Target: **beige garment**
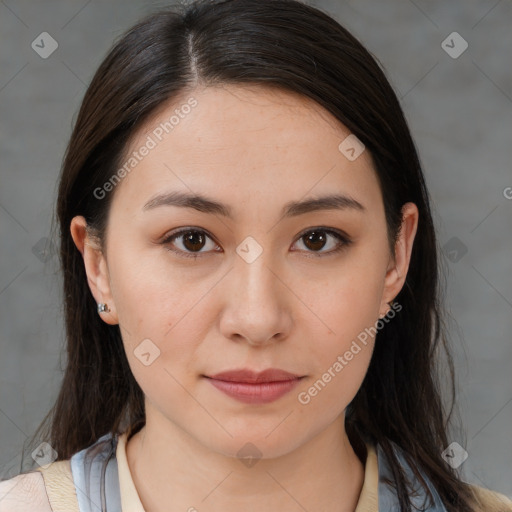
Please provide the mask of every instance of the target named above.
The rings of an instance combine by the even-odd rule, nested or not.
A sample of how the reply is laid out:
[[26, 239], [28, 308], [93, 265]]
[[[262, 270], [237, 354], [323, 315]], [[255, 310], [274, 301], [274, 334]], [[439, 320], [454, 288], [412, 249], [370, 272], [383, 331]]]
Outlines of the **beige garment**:
[[127, 460], [126, 451], [127, 434], [126, 433], [119, 436], [116, 454], [118, 465], [118, 469], [120, 485], [122, 512], [145, 512], [134, 484], [128, 464]]
[[[59, 461], [31, 472], [0, 482], [0, 512], [78, 512], [78, 504], [74, 487], [69, 460]], [[119, 477], [122, 512], [145, 512], [134, 484], [127, 461], [126, 452], [126, 434], [121, 434], [119, 438], [116, 453]], [[378, 467], [377, 454], [374, 447], [367, 444], [367, 455], [363, 486], [355, 512], [378, 512]], [[482, 504], [482, 509], [486, 512], [512, 512], [512, 501], [503, 495], [478, 486], [471, 486]]]

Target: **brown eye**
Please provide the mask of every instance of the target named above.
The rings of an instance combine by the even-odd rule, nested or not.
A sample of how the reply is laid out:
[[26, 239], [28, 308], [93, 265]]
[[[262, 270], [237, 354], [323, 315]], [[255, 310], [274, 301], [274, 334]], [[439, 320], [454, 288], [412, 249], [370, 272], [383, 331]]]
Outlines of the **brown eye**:
[[[222, 252], [222, 249], [218, 250], [218, 245], [213, 241], [212, 237], [203, 230], [187, 228], [173, 233], [164, 240], [162, 244], [168, 246], [168, 250], [176, 254], [181, 257], [196, 258], [206, 253], [205, 255], [212, 251], [217, 252]], [[352, 242], [348, 236], [332, 229], [320, 228], [314, 228], [304, 232], [299, 236], [298, 241], [301, 241], [305, 248], [303, 252], [308, 253], [315, 257], [328, 256], [338, 252], [349, 246]]]
[[[213, 241], [209, 235], [202, 230], [194, 229], [185, 229], [172, 234], [162, 242], [165, 245], [169, 245], [169, 250], [181, 256], [195, 258], [204, 253], [210, 250], [202, 250], [205, 246], [208, 249], [215, 248], [216, 244], [212, 242], [208, 248], [208, 240]], [[179, 248], [173, 248], [177, 246]]]
[[[319, 228], [314, 228], [304, 233], [299, 237], [298, 241], [302, 241], [307, 250], [306, 251], [314, 254], [314, 256], [320, 256], [329, 255], [340, 251], [352, 243], [352, 241], [345, 235], [331, 229]], [[328, 242], [331, 238], [335, 240], [334, 242]], [[326, 246], [329, 250], [322, 251]]]
[[200, 250], [204, 246], [205, 242], [205, 238], [203, 234], [195, 231], [191, 231], [184, 235], [183, 235], [183, 246], [188, 250], [194, 252]]
[[303, 237], [305, 246], [314, 251], [320, 250], [326, 245], [327, 237], [324, 232], [320, 231], [313, 231]]

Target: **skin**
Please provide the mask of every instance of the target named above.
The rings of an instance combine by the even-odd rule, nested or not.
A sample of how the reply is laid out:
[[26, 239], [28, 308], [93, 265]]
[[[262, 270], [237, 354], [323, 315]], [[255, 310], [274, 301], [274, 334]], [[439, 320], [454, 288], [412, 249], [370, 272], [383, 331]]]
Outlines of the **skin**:
[[[162, 107], [135, 135], [126, 154], [142, 146], [153, 129], [192, 95], [199, 104], [116, 186], [110, 212], [104, 254], [86, 230], [84, 217], [74, 217], [70, 229], [76, 245], [82, 254], [94, 300], [107, 303], [111, 312], [100, 314], [105, 323], [120, 325], [129, 365], [146, 398], [146, 426], [127, 443], [127, 456], [131, 474], [146, 512], [204, 510], [229, 512], [241, 510], [315, 510], [329, 512], [354, 511], [364, 481], [364, 466], [355, 453], [345, 432], [345, 410], [363, 383], [375, 342], [371, 336], [367, 344], [306, 406], [298, 401], [297, 394], [311, 387], [365, 329], [376, 324], [404, 285], [418, 221], [418, 208], [410, 202], [404, 206], [402, 228], [393, 258], [388, 245], [383, 201], [371, 157], [366, 149], [354, 162], [347, 159], [337, 147], [350, 131], [320, 106], [299, 95], [263, 87], [231, 86], [200, 88]], [[305, 376], [298, 387], [271, 404], [243, 404], [217, 390], [203, 375], [241, 367], [259, 371], [271, 366]], [[155, 194], [174, 190], [204, 194], [231, 207], [233, 219], [176, 206], [163, 206], [143, 212], [143, 207]], [[279, 216], [284, 203], [335, 193], [342, 193], [362, 203], [366, 210], [322, 210], [284, 219]], [[331, 252], [341, 243], [327, 232], [324, 245], [309, 243], [303, 232], [320, 227], [342, 230], [353, 242], [337, 253]], [[183, 236], [166, 245], [161, 241], [178, 227], [205, 230], [205, 240], [188, 244]], [[148, 367], [133, 353], [143, 339], [150, 339], [161, 353]], [[252, 263], [247, 263], [235, 250], [250, 235], [264, 250]], [[249, 441], [263, 454], [256, 464], [247, 468], [236, 454]], [[201, 251], [197, 259], [181, 257], [168, 248], [190, 253]]]

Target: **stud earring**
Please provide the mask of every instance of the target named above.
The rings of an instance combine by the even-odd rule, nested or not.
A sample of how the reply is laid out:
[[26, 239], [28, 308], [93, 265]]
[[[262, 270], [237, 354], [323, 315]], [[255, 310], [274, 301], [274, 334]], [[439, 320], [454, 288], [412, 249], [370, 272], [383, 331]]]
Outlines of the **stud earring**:
[[106, 303], [98, 303], [97, 305], [97, 309], [98, 313], [109, 312], [111, 311]]

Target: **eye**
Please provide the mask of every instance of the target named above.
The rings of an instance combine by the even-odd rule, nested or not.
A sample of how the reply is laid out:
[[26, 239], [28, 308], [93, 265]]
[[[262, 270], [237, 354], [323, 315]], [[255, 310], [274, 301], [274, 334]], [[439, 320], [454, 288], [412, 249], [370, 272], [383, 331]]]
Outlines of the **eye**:
[[[213, 240], [208, 233], [203, 230], [194, 228], [186, 228], [173, 233], [163, 240], [161, 244], [169, 246], [168, 250], [182, 257], [197, 259], [200, 254], [209, 252], [212, 248], [219, 247]], [[316, 227], [318, 228], [311, 228], [300, 235], [297, 241], [301, 241], [306, 248], [306, 252], [312, 252], [314, 257], [326, 256], [339, 252], [352, 243], [352, 241], [347, 235], [329, 228]], [[332, 250], [320, 251], [325, 247], [330, 245], [335, 247]], [[330, 237], [334, 242], [328, 243]], [[211, 241], [209, 249], [207, 240]], [[173, 248], [176, 244], [179, 248]], [[206, 250], [201, 250], [206, 247]]]
[[[350, 245], [352, 241], [347, 235], [332, 229], [317, 227], [304, 232], [299, 236], [298, 241], [302, 241], [303, 245], [308, 249], [306, 252], [312, 252], [314, 257], [320, 257], [334, 254], [339, 252]], [[330, 245], [335, 247], [333, 249], [320, 252], [321, 251], [318, 250]], [[328, 241], [329, 237], [335, 239], [334, 243], [329, 244]]]
[[[181, 256], [196, 259], [201, 252], [208, 252], [208, 245], [209, 244], [205, 244], [207, 238], [213, 242], [212, 238], [204, 231], [199, 229], [187, 228], [171, 234], [170, 236], [163, 240], [162, 244], [171, 246], [168, 250]], [[181, 240], [178, 244], [183, 248], [176, 249], [172, 247], [175, 240]], [[207, 251], [199, 251], [205, 246], [207, 247]], [[213, 244], [214, 248], [216, 245], [214, 242]]]

